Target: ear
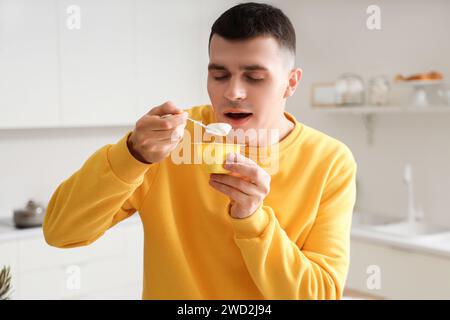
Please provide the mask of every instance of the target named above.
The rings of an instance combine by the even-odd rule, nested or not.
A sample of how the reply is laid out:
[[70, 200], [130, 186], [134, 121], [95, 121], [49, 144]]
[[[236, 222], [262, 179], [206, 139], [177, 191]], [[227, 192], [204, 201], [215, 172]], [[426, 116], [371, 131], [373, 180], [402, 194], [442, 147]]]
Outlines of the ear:
[[296, 69], [291, 70], [289, 74], [288, 85], [285, 91], [283, 98], [287, 98], [293, 95], [302, 77], [302, 69], [298, 68], [294, 68]]

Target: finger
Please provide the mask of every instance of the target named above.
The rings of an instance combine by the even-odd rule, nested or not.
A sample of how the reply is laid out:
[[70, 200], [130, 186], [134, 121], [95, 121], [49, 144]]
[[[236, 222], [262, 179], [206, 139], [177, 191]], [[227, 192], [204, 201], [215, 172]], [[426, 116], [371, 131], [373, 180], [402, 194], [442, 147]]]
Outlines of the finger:
[[142, 139], [149, 139], [157, 141], [162, 140], [170, 139], [173, 136], [181, 137], [184, 135], [185, 125], [180, 125], [176, 127], [177, 128], [166, 130], [154, 130], [148, 126], [138, 131], [138, 137], [142, 137]]
[[163, 140], [164, 139], [158, 140], [147, 140], [143, 147], [143, 150], [154, 152], [158, 152], [165, 153], [171, 152], [179, 143], [181, 139], [182, 138], [179, 138], [175, 140], [171, 138], [170, 138]]
[[234, 188], [239, 190], [244, 193], [248, 195], [258, 195], [261, 193], [258, 187], [258, 186], [239, 177], [223, 174], [211, 174], [210, 178], [212, 179], [210, 180], [216, 181]]
[[243, 155], [239, 153], [236, 153], [232, 152], [227, 154], [226, 162], [229, 163], [240, 163], [245, 164], [251, 166], [258, 166], [258, 164], [254, 161], [252, 159], [248, 158]]
[[161, 116], [167, 114], [179, 114], [183, 112], [184, 110], [178, 107], [171, 101], [167, 101], [161, 105], [154, 108], [147, 113], [150, 115], [156, 115]]
[[[223, 167], [231, 172], [242, 176], [247, 178], [253, 183], [259, 185], [265, 185], [270, 184], [271, 178], [269, 174], [254, 161], [238, 153], [229, 153], [227, 159], [223, 166]], [[236, 161], [229, 161], [234, 158]]]
[[170, 130], [175, 128], [181, 125], [186, 125], [187, 117], [187, 112], [182, 112], [184, 113], [177, 114], [166, 118], [162, 118], [157, 115], [146, 115], [143, 120], [144, 120], [145, 126], [155, 131], [160, 130]]
[[209, 183], [212, 187], [228, 196], [233, 200], [239, 203], [245, 203], [249, 200], [248, 199], [249, 196], [245, 194], [239, 190], [236, 189], [227, 185], [221, 183], [217, 181], [211, 180], [210, 179]]
[[148, 130], [142, 131], [141, 130], [138, 134], [138, 138], [140, 138], [143, 140], [154, 141], [156, 142], [170, 139], [174, 132], [174, 130], [162, 130], [156, 131], [146, 129]]
[[240, 176], [248, 178], [249, 181], [256, 184], [260, 175], [258, 172], [258, 168], [254, 166], [250, 166], [246, 164], [238, 163], [224, 163], [223, 165], [224, 169], [228, 170], [233, 173], [237, 174]]

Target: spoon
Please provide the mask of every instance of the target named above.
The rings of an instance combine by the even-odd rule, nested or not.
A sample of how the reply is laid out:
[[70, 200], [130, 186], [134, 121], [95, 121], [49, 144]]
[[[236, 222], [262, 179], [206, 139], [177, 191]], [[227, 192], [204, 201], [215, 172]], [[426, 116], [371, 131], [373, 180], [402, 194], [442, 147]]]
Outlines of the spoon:
[[[232, 128], [231, 124], [225, 123], [213, 123], [206, 125], [199, 121], [187, 117], [187, 119], [198, 125], [202, 126], [209, 134], [220, 136], [227, 136], [230, 131]], [[172, 114], [167, 114], [160, 117], [162, 118], [166, 118], [170, 116], [172, 116]]]

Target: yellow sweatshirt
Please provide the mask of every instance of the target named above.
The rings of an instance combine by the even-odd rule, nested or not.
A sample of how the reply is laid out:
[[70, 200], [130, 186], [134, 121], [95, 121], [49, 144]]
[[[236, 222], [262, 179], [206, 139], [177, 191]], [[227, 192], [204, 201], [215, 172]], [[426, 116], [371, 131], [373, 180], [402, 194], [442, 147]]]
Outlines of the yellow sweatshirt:
[[[129, 152], [126, 143], [129, 132], [117, 143], [105, 145], [93, 154], [76, 173], [61, 183], [49, 202], [43, 226], [46, 242], [52, 246], [66, 248], [88, 245], [100, 237], [112, 226], [138, 212], [143, 225], [144, 235], [144, 278], [142, 298], [147, 299], [340, 299], [348, 271], [351, 218], [356, 195], [355, 180], [357, 165], [351, 152], [345, 144], [297, 121], [293, 115], [285, 112], [286, 117], [296, 124], [292, 132], [278, 143], [279, 170], [272, 175], [270, 192], [259, 209], [249, 217], [235, 220], [228, 213], [229, 198], [208, 185], [209, 175], [197, 164], [175, 164], [170, 156], [160, 163], [146, 164], [135, 159]], [[191, 117], [207, 123], [213, 122], [215, 118], [210, 106], [198, 106], [187, 110]], [[189, 121], [186, 130], [192, 132], [194, 127]]]

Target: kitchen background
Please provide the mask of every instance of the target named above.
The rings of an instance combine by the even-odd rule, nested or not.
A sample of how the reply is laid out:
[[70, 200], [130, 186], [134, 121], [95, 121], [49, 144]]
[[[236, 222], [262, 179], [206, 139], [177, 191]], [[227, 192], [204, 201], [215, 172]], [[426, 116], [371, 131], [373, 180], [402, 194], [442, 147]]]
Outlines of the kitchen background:
[[[209, 102], [206, 90], [208, 36], [212, 22], [225, 10], [238, 2], [234, 1], [178, 0], [162, 1], [126, 0], [90, 1], [70, 0], [0, 0], [0, 217], [4, 222], [12, 218], [13, 210], [24, 207], [29, 198], [46, 205], [58, 185], [80, 167], [89, 155], [104, 145], [118, 141], [144, 113], [167, 99], [185, 108]], [[415, 207], [422, 210], [426, 223], [450, 229], [450, 105], [445, 106], [445, 101], [432, 100], [432, 105], [415, 110], [408, 97], [414, 88], [395, 84], [392, 80], [399, 74], [406, 76], [421, 72], [436, 71], [444, 76], [443, 84], [437, 85], [438, 90], [449, 90], [450, 64], [450, 2], [442, 0], [426, 1], [324, 1], [269, 1], [280, 8], [292, 19], [297, 33], [297, 65], [303, 69], [303, 79], [295, 95], [288, 101], [287, 108], [300, 121], [339, 139], [350, 147], [358, 163], [358, 195], [355, 214], [372, 222], [382, 216], [389, 220], [406, 218], [408, 210], [408, 190], [403, 178], [405, 165], [411, 164]], [[132, 222], [116, 228], [91, 248], [74, 249], [73, 254], [46, 247], [37, 229], [14, 231], [5, 224], [0, 230], [0, 266], [11, 264], [14, 292], [11, 298], [140, 298], [141, 239], [139, 222]], [[441, 238], [420, 237], [420, 228], [417, 237], [378, 232], [355, 223], [352, 248], [352, 261], [346, 298], [450, 298], [450, 245], [445, 233]], [[374, 107], [342, 107], [312, 107], [311, 92], [313, 84], [333, 82], [346, 72], [356, 73], [367, 83], [371, 77], [383, 75], [390, 81], [390, 106]], [[122, 261], [124, 257], [108, 251], [111, 243], [121, 243], [123, 255], [130, 255], [135, 262], [121, 267], [133, 269], [134, 278], [126, 278], [120, 268], [104, 272], [109, 261]], [[67, 279], [72, 265], [81, 266], [84, 287], [69, 291]], [[381, 8], [381, 30], [370, 30], [366, 24], [370, 4]], [[80, 29], [72, 23], [79, 7], [81, 20]], [[112, 287], [110, 278], [124, 278]], [[399, 112], [384, 112], [388, 107], [400, 108]], [[61, 278], [51, 278], [57, 269]], [[113, 288], [121, 288], [119, 293], [111, 293]], [[49, 255], [47, 260], [37, 253]]]

